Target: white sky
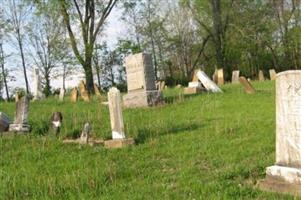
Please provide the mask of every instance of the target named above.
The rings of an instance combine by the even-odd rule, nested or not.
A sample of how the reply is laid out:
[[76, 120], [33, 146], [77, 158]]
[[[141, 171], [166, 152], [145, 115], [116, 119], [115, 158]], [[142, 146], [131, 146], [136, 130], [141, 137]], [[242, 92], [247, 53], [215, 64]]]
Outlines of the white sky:
[[[112, 11], [107, 20], [107, 25], [104, 31], [104, 35], [102, 39], [100, 40], [105, 41], [106, 41], [109, 47], [114, 47], [120, 37], [125, 32], [125, 28], [124, 24], [120, 21], [121, 13], [119, 9], [115, 7]], [[9, 82], [9, 87], [12, 88], [18, 87], [25, 88], [25, 83], [23, 73], [21, 66], [21, 64], [18, 59], [14, 60], [10, 59], [5, 63], [6, 67], [11, 68], [9, 67], [14, 66], [14, 68], [16, 68], [15, 63], [19, 62], [18, 63], [18, 70], [12, 71], [11, 75], [15, 76], [17, 80], [14, 82]], [[66, 81], [66, 88], [70, 87], [74, 87], [78, 85], [79, 81], [80, 80], [84, 78], [83, 74], [79, 74], [78, 76], [74, 76], [70, 78], [70, 79]], [[55, 80], [51, 78], [51, 84], [52, 88], [60, 88], [62, 85], [62, 78], [60, 78]], [[33, 86], [33, 70], [28, 67], [27, 72], [30, 88], [34, 87]], [[4, 46], [4, 53], [9, 54], [10, 48], [5, 45]], [[13, 55], [16, 56], [20, 56], [18, 55]]]

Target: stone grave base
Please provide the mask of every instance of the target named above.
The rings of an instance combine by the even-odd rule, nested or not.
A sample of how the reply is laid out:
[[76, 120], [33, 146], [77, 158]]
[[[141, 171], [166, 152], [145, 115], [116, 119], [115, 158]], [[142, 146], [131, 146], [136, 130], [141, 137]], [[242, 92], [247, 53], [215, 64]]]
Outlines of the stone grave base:
[[129, 138], [125, 139], [116, 139], [108, 140], [104, 142], [104, 146], [107, 148], [122, 148], [128, 146], [134, 145], [135, 143], [134, 139], [132, 138]]
[[258, 183], [259, 188], [265, 191], [270, 191], [274, 192], [291, 194], [292, 195], [301, 197], [301, 169], [279, 166], [271, 166], [266, 169], [266, 178]]
[[26, 124], [10, 124], [9, 128], [9, 132], [16, 132], [20, 133], [25, 132], [30, 132], [30, 125]]
[[184, 94], [186, 95], [197, 94], [202, 92], [202, 89], [197, 87], [188, 87], [184, 88]]
[[88, 142], [83, 141], [79, 138], [77, 139], [64, 139], [63, 142], [65, 144], [75, 144], [88, 145], [93, 146], [100, 145], [104, 145], [104, 140], [100, 139], [96, 139], [90, 138], [89, 137]]
[[130, 92], [127, 94], [123, 96], [123, 103], [125, 107], [144, 107], [153, 106], [161, 104], [165, 103], [164, 102], [161, 91], [154, 90], [152, 91], [142, 91]]

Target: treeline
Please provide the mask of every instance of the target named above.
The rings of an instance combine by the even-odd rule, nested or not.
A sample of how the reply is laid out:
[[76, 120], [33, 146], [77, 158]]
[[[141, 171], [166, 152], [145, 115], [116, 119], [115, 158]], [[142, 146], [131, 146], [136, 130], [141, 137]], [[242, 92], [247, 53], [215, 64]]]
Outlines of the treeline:
[[[184, 84], [190, 80], [195, 69], [201, 68], [211, 75], [216, 68], [223, 68], [226, 80], [230, 80], [232, 70], [240, 70], [243, 75], [253, 79], [257, 78], [259, 70], [263, 70], [267, 75], [269, 69], [274, 68], [277, 72], [289, 69], [301, 69], [301, 27], [300, 0], [258, 0], [254, 1], [220, 0], [109, 0], [104, 1], [86, 0], [82, 1], [52, 0], [2, 0], [0, 16], [0, 45], [3, 50], [0, 54], [1, 65], [0, 86], [0, 94], [12, 95], [16, 89], [9, 87], [11, 81], [23, 79], [25, 92], [29, 93], [28, 71], [34, 68], [39, 68], [43, 78], [44, 93], [47, 96], [52, 94], [51, 81], [55, 78], [62, 78], [62, 87], [66, 88], [64, 83], [73, 75], [82, 72], [85, 76], [88, 92], [94, 93], [93, 82], [97, 83], [103, 88], [107, 88], [113, 85], [125, 86], [125, 74], [123, 64], [124, 57], [131, 53], [146, 52], [152, 53], [157, 79], [166, 81], [168, 85]], [[107, 43], [102, 41], [104, 30], [107, 25], [107, 19], [114, 8], [116, 12], [122, 12], [121, 20], [126, 30], [119, 38], [118, 44], [114, 47], [108, 47]]]

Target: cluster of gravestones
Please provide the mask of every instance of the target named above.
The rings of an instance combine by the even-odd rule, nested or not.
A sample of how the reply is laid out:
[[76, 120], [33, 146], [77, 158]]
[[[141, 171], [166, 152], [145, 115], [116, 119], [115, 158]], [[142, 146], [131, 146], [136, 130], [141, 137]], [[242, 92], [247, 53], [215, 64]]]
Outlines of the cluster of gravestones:
[[[276, 75], [275, 70], [270, 70], [271, 80], [276, 80], [276, 165], [266, 168], [266, 179], [259, 181], [258, 185], [261, 189], [301, 195], [301, 70], [295, 70], [283, 72]], [[129, 107], [143, 107], [152, 106], [164, 103], [162, 96], [162, 90], [166, 87], [164, 82], [160, 82], [156, 84], [154, 71], [152, 63], [151, 55], [142, 53], [127, 57], [125, 61], [126, 65], [128, 92], [123, 98], [123, 106], [120, 93], [117, 88], [111, 88], [108, 93], [108, 101], [112, 132], [112, 140], [107, 141], [96, 139], [90, 137], [91, 125], [86, 123], [81, 134], [80, 138], [74, 140], [68, 139], [64, 140], [64, 143], [95, 144], [102, 144], [106, 147], [111, 148], [118, 148], [134, 144], [134, 139], [125, 137], [122, 110], [122, 106]], [[195, 93], [203, 90], [215, 93], [222, 93], [222, 90], [217, 85], [224, 85], [223, 70], [217, 70], [212, 81], [202, 70], [197, 70], [194, 74], [193, 79], [184, 90], [187, 94]], [[8, 117], [4, 113], [0, 113], [0, 131], [8, 130], [18, 132], [25, 132], [29, 131], [30, 127], [27, 122], [29, 99], [24, 97], [17, 102], [16, 115], [14, 123], [10, 124]], [[233, 71], [232, 83], [240, 83], [244, 86], [246, 93], [255, 93], [254, 89], [248, 80], [244, 77], [239, 77], [239, 71]], [[62, 115], [56, 112], [52, 117], [52, 126], [57, 134], [62, 121]], [[81, 82], [79, 87], [82, 98], [88, 101], [90, 98], [85, 90], [84, 82]], [[71, 94], [71, 98], [77, 99], [78, 95], [78, 91], [75, 87]], [[263, 72], [259, 71], [259, 80], [264, 80]]]

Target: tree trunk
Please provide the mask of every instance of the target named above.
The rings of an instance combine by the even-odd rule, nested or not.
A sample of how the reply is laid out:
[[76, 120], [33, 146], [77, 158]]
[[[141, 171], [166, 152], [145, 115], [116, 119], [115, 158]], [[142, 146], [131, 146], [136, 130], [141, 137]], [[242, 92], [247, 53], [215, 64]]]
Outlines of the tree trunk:
[[85, 63], [84, 68], [85, 74], [86, 84], [86, 88], [90, 94], [94, 94], [95, 93], [94, 88], [93, 74], [92, 69], [91, 58], [89, 62], [89, 60], [90, 59], [87, 59], [88, 62]]
[[5, 89], [6, 94], [7, 98], [7, 101], [9, 101], [9, 94], [8, 90], [7, 79], [6, 80], [7, 74], [5, 73], [4, 62], [4, 55], [3, 51], [2, 44], [0, 44], [0, 57], [1, 63], [2, 73]]
[[20, 51], [22, 63], [24, 78], [25, 78], [25, 82], [26, 90], [27, 94], [29, 94], [29, 87], [27, 75], [25, 61], [23, 49], [22, 39], [21, 38], [19, 31], [17, 31], [18, 37], [18, 43]]

